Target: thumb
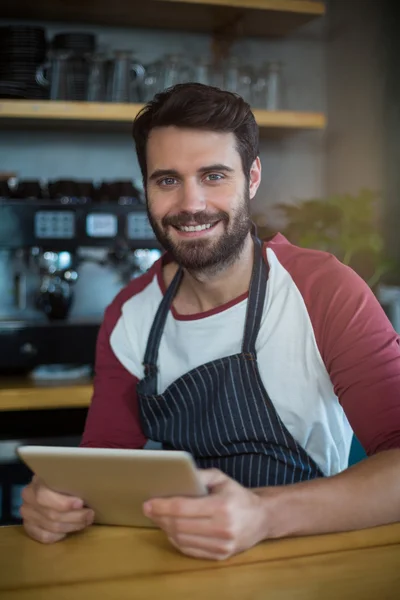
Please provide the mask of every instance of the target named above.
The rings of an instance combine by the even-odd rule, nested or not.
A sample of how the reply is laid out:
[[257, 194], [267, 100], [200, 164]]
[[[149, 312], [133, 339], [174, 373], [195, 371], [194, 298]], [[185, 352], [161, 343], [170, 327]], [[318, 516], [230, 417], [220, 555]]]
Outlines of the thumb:
[[218, 469], [213, 468], [211, 469], [200, 469], [198, 472], [200, 480], [210, 491], [226, 483], [231, 480], [228, 476]]

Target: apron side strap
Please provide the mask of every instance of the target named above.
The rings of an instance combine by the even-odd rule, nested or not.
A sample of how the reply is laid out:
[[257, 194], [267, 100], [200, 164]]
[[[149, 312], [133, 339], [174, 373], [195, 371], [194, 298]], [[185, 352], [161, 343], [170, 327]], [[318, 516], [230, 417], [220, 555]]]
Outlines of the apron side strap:
[[150, 331], [144, 357], [144, 364], [155, 364], [157, 361], [159, 345], [164, 328], [167, 316], [174, 297], [177, 291], [183, 275], [182, 269], [178, 269], [159, 306]]
[[155, 375], [158, 373], [158, 369], [156, 365], [154, 364], [149, 363], [145, 363], [143, 362], [142, 364], [144, 368], [144, 373], [146, 377], [149, 376]]
[[253, 268], [249, 291], [242, 348], [242, 353], [255, 353], [255, 345], [259, 330], [262, 318], [266, 290], [268, 278], [268, 268], [264, 261], [263, 252], [263, 243], [257, 238], [253, 236], [254, 246], [254, 259]]

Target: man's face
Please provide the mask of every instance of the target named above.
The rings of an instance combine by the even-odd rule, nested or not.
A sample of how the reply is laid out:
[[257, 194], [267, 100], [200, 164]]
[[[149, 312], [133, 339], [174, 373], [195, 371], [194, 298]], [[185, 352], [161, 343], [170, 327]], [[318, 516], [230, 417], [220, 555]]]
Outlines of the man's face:
[[[200, 271], [225, 265], [233, 261], [239, 254], [250, 229], [249, 201], [254, 195], [259, 183], [260, 170], [258, 158], [252, 169], [249, 184], [244, 175], [240, 156], [237, 150], [234, 134], [177, 128], [173, 126], [155, 129], [151, 132], [147, 145], [147, 205], [150, 220], [158, 240], [180, 265], [190, 270]], [[257, 172], [254, 176], [254, 167]]]

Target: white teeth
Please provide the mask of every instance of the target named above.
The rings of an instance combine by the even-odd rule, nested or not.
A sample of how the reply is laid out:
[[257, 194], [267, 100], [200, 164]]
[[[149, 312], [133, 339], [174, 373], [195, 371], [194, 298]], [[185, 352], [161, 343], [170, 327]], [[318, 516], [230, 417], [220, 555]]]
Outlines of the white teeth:
[[181, 231], [188, 232], [197, 232], [202, 231], [208, 229], [213, 225], [209, 224], [204, 224], [206, 225], [188, 226], [182, 226], [179, 228]]

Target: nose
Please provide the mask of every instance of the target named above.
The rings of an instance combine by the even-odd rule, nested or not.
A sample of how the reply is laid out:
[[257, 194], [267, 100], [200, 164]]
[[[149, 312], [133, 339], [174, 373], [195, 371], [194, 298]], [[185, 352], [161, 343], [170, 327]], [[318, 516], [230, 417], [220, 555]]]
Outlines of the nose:
[[179, 208], [181, 211], [185, 211], [193, 213], [204, 210], [206, 206], [206, 199], [204, 191], [197, 181], [193, 179], [189, 179], [184, 181], [184, 182], [180, 189], [179, 204]]

